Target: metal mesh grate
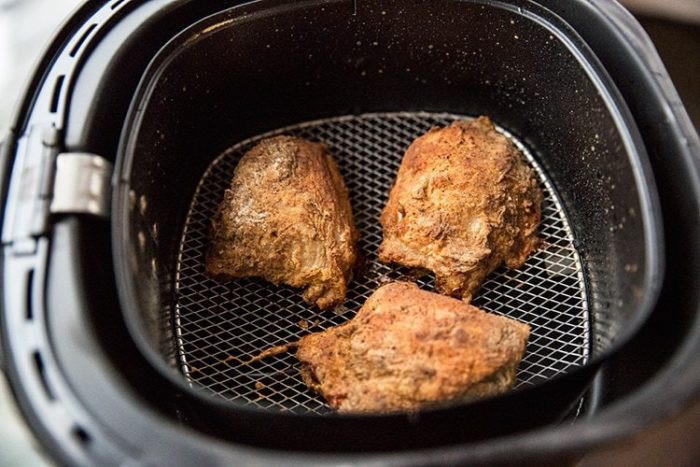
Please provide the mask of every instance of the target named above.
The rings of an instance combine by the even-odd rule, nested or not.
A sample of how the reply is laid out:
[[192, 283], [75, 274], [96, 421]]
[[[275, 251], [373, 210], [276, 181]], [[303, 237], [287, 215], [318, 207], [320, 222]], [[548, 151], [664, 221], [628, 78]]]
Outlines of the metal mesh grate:
[[[433, 126], [444, 125], [463, 117], [446, 114], [416, 113], [388, 113], [342, 117], [301, 124], [256, 137], [238, 144], [214, 161], [201, 180], [188, 215], [180, 249], [176, 279], [176, 307], [174, 321], [181, 369], [193, 387], [206, 389], [223, 398], [256, 407], [303, 413], [329, 413], [329, 409], [322, 399], [303, 384], [298, 371], [299, 364], [291, 352], [247, 365], [239, 363], [271, 346], [291, 342], [308, 333], [340, 324], [351, 318], [373, 291], [388, 279], [410, 278], [410, 270], [383, 265], [376, 260], [376, 251], [381, 239], [381, 227], [378, 220], [404, 152], [410, 142]], [[368, 260], [368, 272], [350, 284], [346, 302], [340, 309], [321, 312], [303, 302], [299, 291], [285, 286], [273, 286], [261, 280], [249, 279], [220, 283], [204, 276], [204, 258], [210, 221], [230, 180], [239, 158], [262, 138], [282, 133], [296, 135], [328, 144], [337, 160], [349, 190], [355, 219], [360, 235], [359, 247]], [[537, 172], [545, 195], [540, 232], [547, 246], [532, 255], [520, 270], [502, 268], [491, 274], [473, 302], [476, 306], [529, 323], [532, 331], [526, 354], [518, 372], [517, 386], [535, 384], [587, 361], [589, 344], [588, 310], [581, 265], [566, 218], [547, 178], [524, 147], [515, 140]], [[432, 278], [418, 281], [422, 288], [432, 289]]]

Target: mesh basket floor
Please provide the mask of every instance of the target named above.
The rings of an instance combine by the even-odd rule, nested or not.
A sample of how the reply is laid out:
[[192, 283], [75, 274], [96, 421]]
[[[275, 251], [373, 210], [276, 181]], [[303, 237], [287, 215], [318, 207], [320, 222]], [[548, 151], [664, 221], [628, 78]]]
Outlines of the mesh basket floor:
[[[301, 124], [249, 139], [233, 147], [214, 161], [201, 180], [190, 208], [181, 242], [176, 275], [176, 302], [174, 322], [180, 368], [191, 385], [237, 403], [266, 409], [307, 413], [327, 413], [331, 410], [320, 397], [304, 385], [299, 375], [299, 365], [292, 352], [246, 365], [240, 364], [270, 346], [292, 342], [306, 334], [340, 324], [353, 317], [369, 295], [387, 280], [403, 278], [416, 281], [409, 270], [378, 263], [375, 253], [381, 240], [380, 215], [403, 154], [411, 141], [434, 126], [444, 126], [461, 117], [456, 115], [424, 113], [389, 113], [342, 117]], [[286, 286], [274, 286], [258, 279], [245, 279], [222, 283], [204, 276], [204, 258], [210, 221], [228, 185], [239, 158], [262, 138], [282, 133], [295, 135], [327, 143], [336, 158], [349, 190], [355, 220], [360, 236], [359, 248], [368, 261], [367, 273], [351, 282], [345, 304], [338, 309], [321, 312], [302, 301], [300, 291]], [[534, 253], [520, 270], [501, 268], [490, 275], [472, 302], [480, 308], [531, 324], [532, 331], [525, 356], [519, 368], [516, 386], [537, 384], [587, 361], [589, 345], [588, 308], [580, 260], [574, 247], [572, 235], [560, 203], [544, 173], [524, 147], [516, 141], [536, 170], [545, 196], [540, 234], [546, 246]], [[416, 280], [425, 289], [432, 290], [432, 278]]]

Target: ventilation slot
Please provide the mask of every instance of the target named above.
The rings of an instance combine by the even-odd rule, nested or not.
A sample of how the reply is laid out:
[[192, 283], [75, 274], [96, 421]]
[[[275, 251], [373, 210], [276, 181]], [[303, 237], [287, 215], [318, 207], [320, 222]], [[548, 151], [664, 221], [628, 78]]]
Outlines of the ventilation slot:
[[51, 113], [55, 113], [58, 109], [59, 102], [61, 94], [63, 84], [65, 79], [65, 75], [60, 75], [57, 79], [55, 84], [51, 101], [50, 110]]
[[81, 36], [77, 42], [74, 46], [70, 53], [70, 57], [74, 57], [82, 46], [85, 41], [89, 35], [97, 26], [98, 25], [94, 23], [89, 26]]
[[34, 277], [34, 269], [32, 269], [28, 272], [27, 276], [26, 289], [25, 304], [26, 320], [33, 320], [33, 303], [32, 296]]
[[88, 444], [91, 440], [90, 436], [85, 430], [85, 429], [78, 425], [74, 425], [71, 430], [71, 433], [74, 439], [80, 444], [84, 446]]
[[33, 358], [36, 369], [45, 392], [47, 396], [50, 400], [55, 400], [55, 396], [52, 391], [46, 377], [45, 369], [43, 361], [41, 355], [37, 350], [33, 354]]

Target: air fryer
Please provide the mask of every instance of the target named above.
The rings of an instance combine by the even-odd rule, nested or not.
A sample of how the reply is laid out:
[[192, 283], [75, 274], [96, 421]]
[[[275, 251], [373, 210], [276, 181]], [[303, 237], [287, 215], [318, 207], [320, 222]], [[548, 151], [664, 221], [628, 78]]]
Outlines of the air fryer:
[[[697, 364], [683, 351], [698, 347], [697, 290], [691, 282], [699, 254], [691, 239], [697, 231], [697, 139], [651, 46], [636, 37], [641, 29], [619, 6], [605, 2], [360, 1], [146, 2], [133, 0], [84, 5], [58, 35], [29, 88], [12, 135], [4, 144], [3, 283], [3, 340], [5, 369], [21, 408], [45, 444], [59, 457], [73, 463], [110, 463], [129, 457], [139, 462], [248, 461], [307, 462], [381, 460], [417, 463], [444, 460], [500, 462], [517, 453], [525, 460], [569, 459], [631, 433], [671, 410], [648, 399], [691, 399], [699, 390]], [[430, 127], [487, 114], [519, 146], [535, 170], [545, 196], [540, 234], [546, 243], [520, 270], [501, 268], [490, 275], [473, 302], [485, 309], [530, 323], [533, 332], [513, 390], [499, 397], [408, 413], [339, 416], [301, 382], [294, 354], [282, 354], [248, 365], [236, 363], [267, 348], [349, 320], [383, 280], [411, 278], [410, 271], [380, 264], [375, 253], [382, 233], [377, 220], [406, 146]], [[221, 283], [202, 274], [209, 223], [240, 156], [263, 137], [290, 133], [329, 144], [348, 186], [367, 267], [350, 285], [346, 302], [338, 309], [320, 312], [303, 303], [297, 290], [251, 278]], [[668, 391], [661, 396], [652, 393], [666, 377]], [[419, 285], [431, 289], [429, 276]]]

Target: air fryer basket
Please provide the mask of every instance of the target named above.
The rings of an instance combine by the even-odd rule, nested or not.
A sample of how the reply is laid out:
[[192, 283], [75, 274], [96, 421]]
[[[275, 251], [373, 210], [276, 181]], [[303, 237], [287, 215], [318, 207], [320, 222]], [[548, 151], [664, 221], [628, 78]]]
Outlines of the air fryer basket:
[[[531, 4], [443, 0], [430, 2], [359, 2], [355, 11], [347, 1], [303, 2], [261, 1], [231, 9], [201, 21], [171, 41], [153, 61], [134, 100], [122, 142], [113, 217], [115, 256], [120, 297], [132, 335], [151, 362], [177, 383], [189, 386], [193, 397], [223, 396], [235, 407], [272, 408], [306, 415], [327, 413], [324, 403], [300, 383], [291, 354], [244, 367], [226, 357], [248, 358], [266, 347], [348, 320], [383, 279], [407, 276], [408, 271], [382, 266], [372, 259], [380, 237], [378, 216], [403, 152], [412, 139], [436, 124], [445, 124], [461, 116], [488, 115], [523, 148], [538, 174], [546, 195], [541, 233], [549, 246], [533, 256], [520, 271], [501, 269], [492, 275], [475, 301], [479, 306], [532, 323], [534, 332], [519, 374], [519, 385], [543, 388], [566, 375], [587, 374], [632, 333], [645, 317], [655, 297], [659, 261], [651, 184], [645, 171], [643, 150], [623, 104], [589, 50], [556, 16]], [[368, 273], [353, 282], [342, 310], [320, 313], [300, 301], [298, 291], [252, 279], [222, 284], [202, 276], [207, 224], [241, 154], [264, 135], [283, 132], [327, 142], [337, 156], [350, 193], [361, 237], [360, 247], [370, 260]], [[571, 404], [585, 387], [585, 382], [569, 394]]]
[[[327, 413], [328, 407], [303, 384], [295, 358], [290, 353], [247, 365], [240, 362], [252, 358], [265, 348], [295, 341], [305, 334], [345, 322], [381, 284], [394, 279], [415, 280], [410, 271], [380, 263], [375, 255], [382, 237], [378, 219], [407, 144], [432, 127], [447, 124], [461, 117], [453, 115], [418, 112], [372, 114], [325, 119], [282, 129], [247, 140], [218, 157], [207, 170], [199, 183], [185, 223], [176, 270], [173, 319], [178, 364], [189, 382], [227, 399], [263, 408], [275, 408], [297, 412]], [[298, 290], [287, 287], [274, 287], [260, 280], [241, 280], [223, 284], [206, 277], [203, 266], [203, 253], [207, 246], [210, 223], [239, 158], [259, 140], [274, 134], [293, 134], [328, 144], [347, 178], [364, 261], [363, 272], [350, 284], [347, 299], [341, 308], [322, 312], [304, 303]], [[550, 184], [525, 147], [520, 146], [536, 169], [545, 195], [541, 233], [547, 246], [534, 254], [521, 270], [501, 269], [492, 275], [473, 302], [477, 306], [530, 323], [533, 327], [529, 348], [521, 365], [516, 386], [537, 384], [571, 367], [587, 363], [589, 330], [586, 294], [580, 260], [574, 246], [570, 228]], [[428, 289], [433, 289], [432, 279], [418, 278], [419, 284]]]

